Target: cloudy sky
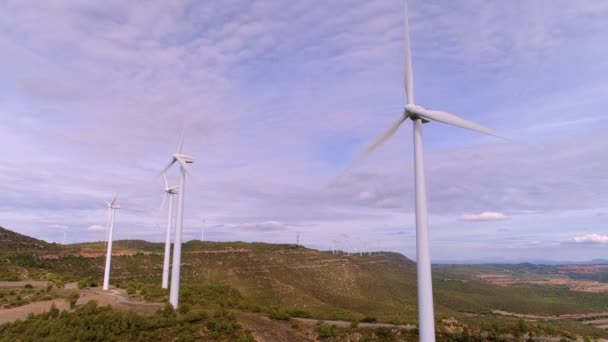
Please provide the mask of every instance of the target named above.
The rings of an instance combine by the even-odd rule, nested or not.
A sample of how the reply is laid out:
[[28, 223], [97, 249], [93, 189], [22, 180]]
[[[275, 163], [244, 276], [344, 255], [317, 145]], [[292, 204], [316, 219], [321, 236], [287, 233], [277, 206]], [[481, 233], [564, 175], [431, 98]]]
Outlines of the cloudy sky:
[[[329, 2], [285, 1], [32, 1], [7, 0], [0, 5], [0, 192], [0, 226], [58, 243], [66, 230], [69, 242], [101, 240], [107, 214], [104, 202], [120, 191], [116, 225], [116, 238], [161, 241], [165, 222], [159, 208], [162, 197], [160, 171], [175, 150], [182, 125], [186, 124], [185, 151], [196, 157], [186, 188], [185, 239], [199, 238], [204, 225], [206, 239], [281, 242], [295, 242], [297, 231], [303, 245], [328, 249], [334, 239], [339, 248], [354, 250], [368, 248], [398, 251], [415, 258], [411, 122], [407, 122], [391, 142], [328, 185], [379, 133], [388, 127], [403, 111], [403, 1], [338, 0]], [[410, 1], [410, 15], [417, 104], [432, 108], [448, 110], [514, 138], [512, 144], [438, 123], [424, 126], [432, 256], [434, 260], [503, 259], [583, 260], [608, 256], [608, 118], [604, 112], [608, 102], [608, 2], [599, 0], [441, 1]], [[177, 181], [177, 170], [171, 170], [172, 183]]]

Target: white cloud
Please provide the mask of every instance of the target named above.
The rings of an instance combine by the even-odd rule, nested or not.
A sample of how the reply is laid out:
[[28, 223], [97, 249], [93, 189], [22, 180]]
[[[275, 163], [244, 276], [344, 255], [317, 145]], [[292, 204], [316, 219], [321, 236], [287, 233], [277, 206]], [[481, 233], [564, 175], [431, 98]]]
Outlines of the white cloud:
[[89, 231], [105, 231], [106, 229], [106, 227], [101, 225], [95, 224], [90, 226], [86, 229]]
[[491, 212], [487, 211], [479, 214], [468, 214], [462, 215], [462, 220], [467, 221], [498, 221], [507, 219], [506, 215], [500, 212]]
[[358, 199], [361, 200], [365, 201], [368, 200], [373, 200], [377, 198], [377, 197], [376, 193], [367, 191], [363, 191], [358, 194]]
[[48, 227], [54, 229], [64, 230], [70, 228], [66, 225], [57, 224], [53, 224]]
[[287, 226], [283, 223], [279, 221], [275, 221], [271, 220], [270, 221], [266, 221], [257, 223], [245, 223], [237, 225], [235, 227], [250, 230], [272, 231], [281, 230], [285, 229]]
[[607, 244], [608, 242], [608, 235], [603, 235], [593, 233], [595, 234], [589, 234], [576, 237], [573, 239], [575, 243], [588, 243]]

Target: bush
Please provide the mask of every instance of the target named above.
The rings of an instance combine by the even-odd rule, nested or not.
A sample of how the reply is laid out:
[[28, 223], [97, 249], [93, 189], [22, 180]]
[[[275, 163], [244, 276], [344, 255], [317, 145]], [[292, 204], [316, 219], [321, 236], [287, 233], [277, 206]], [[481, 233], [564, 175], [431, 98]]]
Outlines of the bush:
[[335, 326], [325, 323], [324, 323], [318, 326], [318, 333], [320, 338], [325, 338], [332, 337], [336, 336], [336, 330]]
[[377, 322], [377, 319], [375, 317], [367, 316], [363, 318], [359, 321], [362, 323], [373, 323]]
[[[50, 312], [37, 315], [30, 315], [24, 320], [5, 324], [0, 326], [0, 341], [132, 341], [136, 342], [163, 341], [238, 341], [249, 342], [253, 341], [250, 333], [242, 331], [236, 322], [234, 315], [228, 312], [219, 312], [211, 318], [203, 314], [199, 315], [196, 319], [203, 319], [203, 321], [193, 323], [184, 319], [195, 314], [191, 313], [177, 318], [172, 318], [175, 314], [170, 306], [160, 310], [155, 315], [143, 316], [133, 312], [125, 312], [114, 310], [109, 306], [101, 307], [92, 301], [77, 308], [73, 311], [60, 311], [52, 307]], [[214, 331], [205, 332], [205, 336], [200, 336], [198, 332], [202, 330], [203, 323], [213, 322]]]
[[168, 290], [162, 288], [160, 285], [146, 284], [140, 286], [140, 293], [146, 301], [167, 301]]
[[187, 303], [191, 305], [201, 305], [206, 306], [214, 304], [224, 307], [232, 308], [244, 304], [244, 299], [238, 290], [225, 285], [202, 285], [186, 284], [182, 286], [180, 294], [180, 302]]
[[272, 308], [269, 312], [269, 316], [271, 319], [280, 320], [290, 320], [291, 316], [286, 310], [277, 308]]
[[255, 342], [255, 340], [253, 336], [252, 336], [250, 332], [247, 332], [243, 334], [238, 338], [237, 342]]
[[98, 285], [98, 281], [93, 278], [92, 276], [88, 276], [88, 277], [83, 278], [78, 281], [78, 288], [83, 289], [89, 287], [97, 287]]
[[181, 314], [187, 314], [190, 310], [191, 309], [190, 305], [186, 303], [182, 303], [178, 308], [178, 312]]
[[68, 295], [67, 300], [69, 304], [72, 309], [76, 306], [76, 304], [79, 298], [79, 294], [76, 292], [72, 292]]
[[127, 294], [130, 295], [134, 295], [136, 292], [136, 288], [134, 284], [133, 283], [129, 283], [127, 287]]
[[32, 285], [28, 283], [28, 284], [25, 285], [24, 288], [29, 289], [33, 289], [33, 286]]

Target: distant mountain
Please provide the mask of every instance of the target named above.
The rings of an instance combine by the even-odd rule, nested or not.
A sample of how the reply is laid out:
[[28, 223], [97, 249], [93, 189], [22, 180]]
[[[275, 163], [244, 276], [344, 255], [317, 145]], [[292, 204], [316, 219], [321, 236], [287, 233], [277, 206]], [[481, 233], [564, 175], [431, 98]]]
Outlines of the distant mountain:
[[516, 259], [494, 258], [481, 258], [477, 259], [453, 260], [434, 260], [432, 264], [443, 265], [473, 265], [496, 264], [526, 264], [524, 263], [539, 265], [597, 265], [608, 264], [608, 260], [604, 259], [594, 259], [587, 261], [576, 261], [554, 260], [543, 259], [523, 258]]

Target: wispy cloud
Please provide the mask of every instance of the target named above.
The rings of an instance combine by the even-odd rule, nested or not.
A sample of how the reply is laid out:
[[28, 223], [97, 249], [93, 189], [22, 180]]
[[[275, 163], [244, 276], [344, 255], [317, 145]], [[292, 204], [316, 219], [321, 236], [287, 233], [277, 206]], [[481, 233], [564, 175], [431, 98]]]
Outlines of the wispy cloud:
[[597, 234], [593, 233], [595, 234], [590, 234], [574, 237], [573, 240], [576, 243], [589, 244], [587, 243], [596, 244], [608, 244], [608, 235]]
[[257, 230], [262, 231], [272, 231], [283, 230], [287, 228], [285, 224], [279, 221], [274, 221], [270, 220], [272, 221], [267, 221], [255, 223], [248, 223], [238, 224], [234, 226], [238, 229], [250, 230], [255, 231]]
[[503, 213], [499, 212], [493, 212], [487, 211], [479, 214], [465, 214], [461, 216], [462, 220], [467, 221], [497, 221], [506, 220], [507, 216]]
[[101, 225], [92, 225], [88, 227], [87, 226], [87, 230], [92, 232], [105, 231], [106, 229], [106, 227]]

